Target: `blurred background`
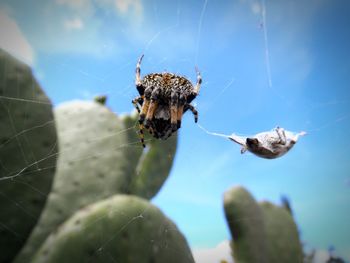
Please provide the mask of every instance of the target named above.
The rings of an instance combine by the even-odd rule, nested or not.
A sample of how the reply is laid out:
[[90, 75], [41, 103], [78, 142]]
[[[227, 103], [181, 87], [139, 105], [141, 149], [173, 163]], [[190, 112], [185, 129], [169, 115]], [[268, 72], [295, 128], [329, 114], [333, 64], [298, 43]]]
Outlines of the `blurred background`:
[[141, 54], [145, 55], [141, 68], [141, 74], [167, 71], [185, 76], [192, 81], [196, 82], [195, 65], [201, 71], [203, 82], [200, 94], [194, 102], [199, 113], [199, 124], [209, 131], [229, 134], [234, 133], [247, 136], [279, 126], [295, 132], [305, 131], [309, 134], [302, 138], [291, 151], [280, 159], [270, 160], [261, 159], [248, 153], [241, 155], [239, 146], [225, 139], [208, 135], [195, 123], [190, 113], [185, 114], [179, 136], [179, 143], [170, 177], [152, 202], [162, 209], [177, 225], [187, 239], [197, 259], [212, 257], [214, 262], [225, 258], [231, 260], [228, 242], [231, 238], [224, 216], [222, 200], [224, 191], [233, 186], [241, 185], [248, 189], [257, 200], [269, 200], [279, 204], [282, 194], [290, 199], [296, 221], [306, 250], [318, 249], [319, 262], [327, 261], [329, 249], [346, 260], [350, 261], [350, 140], [346, 139], [350, 132], [350, 54], [348, 49], [350, 45], [350, 2], [322, 0], [299, 1], [251, 0], [222, 1], [198, 0], [189, 1], [131, 0], [61, 0], [43, 1], [0, 0], [0, 46], [31, 66], [36, 77], [54, 105], [74, 99], [91, 99], [96, 95], [108, 95], [107, 105], [118, 114], [133, 111], [131, 100], [138, 95], [134, 84], [136, 63]]

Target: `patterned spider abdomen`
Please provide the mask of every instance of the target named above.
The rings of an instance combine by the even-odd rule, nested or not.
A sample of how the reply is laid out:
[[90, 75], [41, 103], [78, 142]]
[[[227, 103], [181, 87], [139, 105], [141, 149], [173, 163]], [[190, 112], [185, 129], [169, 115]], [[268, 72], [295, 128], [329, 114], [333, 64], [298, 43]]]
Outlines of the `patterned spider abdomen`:
[[184, 113], [184, 107], [186, 103], [189, 103], [188, 98], [192, 101], [195, 97], [193, 86], [191, 82], [184, 77], [169, 73], [154, 73], [146, 75], [142, 80], [141, 83], [145, 94], [140, 93], [140, 95], [145, 95], [145, 98], [157, 104], [157, 106], [154, 112], [153, 119], [144, 121], [145, 126], [155, 138], [166, 139], [179, 128], [180, 121], [177, 115], [176, 117], [176, 125], [172, 125], [171, 120], [171, 113], [172, 109], [178, 113], [179, 109]]
[[[176, 92], [179, 96], [181, 95], [187, 97], [194, 93], [194, 91], [192, 83], [184, 77], [180, 76], [170, 73], [153, 73], [145, 76], [142, 80], [142, 85], [145, 91], [148, 90], [153, 91], [159, 89], [159, 96], [158, 103], [170, 104], [171, 100], [171, 93]], [[192, 100], [193, 100], [195, 96], [194, 94]]]

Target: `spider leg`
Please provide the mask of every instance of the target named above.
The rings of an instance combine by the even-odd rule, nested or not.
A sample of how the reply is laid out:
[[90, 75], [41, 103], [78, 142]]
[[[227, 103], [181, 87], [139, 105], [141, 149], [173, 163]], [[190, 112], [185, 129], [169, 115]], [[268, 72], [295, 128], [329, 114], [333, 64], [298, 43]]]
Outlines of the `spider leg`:
[[182, 95], [180, 95], [178, 104], [177, 113], [177, 128], [178, 130], [181, 126], [181, 124], [182, 116], [184, 111], [185, 97]]
[[181, 126], [181, 122], [184, 109], [184, 105], [179, 105], [177, 111], [177, 128], [179, 129]]
[[144, 96], [139, 96], [132, 100], [132, 103], [140, 115], [140, 111], [141, 112], [138, 104], [142, 105], [144, 98]]
[[142, 106], [140, 115], [139, 120], [140, 123], [143, 123], [145, 119], [149, 109], [151, 96], [152, 92], [152, 87], [150, 87], [145, 90], [145, 95], [143, 97], [144, 101]]
[[144, 120], [148, 111], [150, 103], [150, 100], [146, 98], [145, 98], [142, 106], [140, 115], [139, 120], [140, 123], [143, 123]]
[[[143, 103], [139, 119], [139, 134], [140, 140], [144, 149], [146, 146], [144, 140], [144, 129], [145, 127], [143, 123], [145, 116], [148, 111], [150, 103], [150, 100], [146, 98], [144, 97], [146, 96], [141, 96], [134, 99], [133, 102], [133, 104], [135, 100], [135, 107], [139, 110], [139, 108], [136, 102], [139, 102], [143, 101]], [[153, 129], [150, 129], [149, 131], [152, 135], [153, 133]]]
[[136, 68], [136, 75], [135, 84], [137, 87], [141, 86], [141, 75], [140, 77], [141, 68], [140, 70], [142, 60], [144, 55], [142, 54], [137, 63]]
[[161, 89], [157, 88], [152, 91], [149, 105], [145, 120], [145, 127], [148, 128], [150, 127], [150, 123], [152, 120], [154, 116], [155, 111], [157, 108], [158, 104], [157, 100], [159, 95], [160, 90]]
[[150, 123], [152, 120], [156, 109], [158, 105], [157, 101], [151, 100], [145, 120], [145, 127], [148, 128], [150, 127]]
[[195, 68], [197, 75], [197, 82], [195, 87], [194, 90], [197, 96], [199, 93], [199, 92], [202, 81], [201, 75], [197, 67]]
[[184, 110], [185, 111], [189, 109], [193, 114], [195, 119], [195, 123], [199, 122], [198, 121], [198, 112], [193, 105], [189, 104], [186, 104]]
[[144, 149], [146, 146], [145, 147], [144, 137], [144, 125], [141, 123], [139, 123], [139, 136], [141, 143]]
[[171, 127], [172, 131], [176, 131], [178, 128], [177, 119], [178, 121], [178, 94], [174, 91], [172, 91], [171, 96], [171, 105], [170, 109], [171, 117]]
[[[145, 114], [144, 112], [147, 112], [149, 105], [149, 100], [144, 97], [146, 96], [141, 96], [134, 99], [133, 102], [133, 104], [135, 100], [135, 104], [134, 104], [136, 108], [139, 112], [140, 114], [139, 118], [139, 136], [141, 143], [144, 149], [146, 146], [145, 147], [144, 136], [144, 126], [143, 122]], [[141, 109], [141, 114], [139, 110], [138, 104], [137, 106], [136, 101], [139, 102], [141, 101], [139, 100], [143, 100], [142, 108]]]

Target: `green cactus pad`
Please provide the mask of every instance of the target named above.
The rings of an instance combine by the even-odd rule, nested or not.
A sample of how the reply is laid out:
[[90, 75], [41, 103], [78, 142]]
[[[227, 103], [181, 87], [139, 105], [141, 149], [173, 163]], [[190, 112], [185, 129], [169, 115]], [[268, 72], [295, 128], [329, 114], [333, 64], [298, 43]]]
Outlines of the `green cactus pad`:
[[297, 227], [291, 215], [288, 210], [282, 207], [277, 206], [269, 202], [264, 202], [259, 203], [264, 215], [264, 222], [267, 240], [268, 253], [269, 257], [269, 262], [273, 263], [277, 263], [282, 262], [286, 263], [303, 262], [303, 254], [302, 247], [300, 243], [299, 238]]
[[[177, 133], [165, 141], [155, 139], [146, 133], [145, 136], [147, 147], [144, 151], [139, 147], [139, 137], [135, 128], [128, 130], [129, 142], [137, 142], [136, 146], [127, 148], [127, 152], [130, 157], [130, 177], [130, 182], [129, 193], [135, 195], [148, 199], [150, 199], [156, 195], [167, 178], [171, 169], [175, 155], [177, 146]], [[136, 125], [138, 121], [138, 115], [134, 114], [122, 117], [126, 127], [132, 127]]]
[[141, 144], [140, 145], [140, 140], [137, 132], [138, 122], [136, 115], [132, 114], [130, 115], [123, 115], [122, 114], [121, 119], [126, 130], [126, 134], [128, 142], [130, 143], [129, 147], [125, 148], [124, 154], [125, 153], [126, 154], [128, 161], [128, 168], [127, 172], [129, 175], [129, 190], [131, 185], [135, 179], [136, 175], [136, 168], [142, 155], [144, 150]]
[[48, 262], [52, 263], [101, 262], [105, 263], [112, 262], [128, 262], [179, 263], [194, 262], [190, 249], [185, 239], [176, 226], [157, 208], [145, 200], [135, 196], [117, 195], [89, 206], [77, 212], [59, 228], [57, 232], [53, 233], [46, 241], [35, 256], [32, 263], [41, 263]]
[[0, 49], [0, 208], [0, 246], [1, 250], [0, 257], [0, 262], [9, 262], [23, 245], [38, 220], [51, 187], [56, 165], [57, 153], [57, 138], [51, 103], [34, 78], [30, 68]]
[[141, 158], [136, 169], [136, 176], [130, 188], [130, 193], [139, 196], [149, 199], [156, 195], [164, 183], [168, 176], [170, 172], [175, 154], [176, 150], [177, 141], [177, 137], [178, 136], [174, 135], [166, 141], [154, 140], [149, 143], [149, 149]]
[[27, 262], [40, 246], [51, 232], [56, 230], [58, 226], [79, 209], [91, 203], [104, 199], [117, 193], [127, 193], [128, 181], [127, 175], [128, 161], [124, 152], [127, 146], [127, 137], [123, 124], [117, 116], [104, 106], [96, 102], [73, 101], [60, 106], [55, 110], [59, 139], [60, 152], [54, 184], [44, 211], [39, 222], [25, 246], [15, 262]]
[[103, 95], [99, 95], [94, 97], [94, 101], [103, 105], [105, 105], [107, 100], [107, 96]]
[[224, 207], [226, 218], [233, 240], [231, 243], [234, 258], [236, 263], [253, 263], [257, 262], [261, 263], [270, 262], [267, 260], [266, 245], [266, 238], [264, 228], [263, 213], [253, 197], [248, 191], [241, 187], [235, 187], [224, 193]]
[[243, 187], [237, 187], [231, 189], [225, 193], [224, 201], [224, 205], [227, 221], [233, 237], [233, 254], [236, 263], [241, 262], [262, 263], [260, 262], [277, 263], [283, 262], [286, 263], [303, 262], [303, 253], [296, 225], [291, 214], [286, 208], [277, 206], [268, 202], [262, 202], [258, 204], [252, 196]]

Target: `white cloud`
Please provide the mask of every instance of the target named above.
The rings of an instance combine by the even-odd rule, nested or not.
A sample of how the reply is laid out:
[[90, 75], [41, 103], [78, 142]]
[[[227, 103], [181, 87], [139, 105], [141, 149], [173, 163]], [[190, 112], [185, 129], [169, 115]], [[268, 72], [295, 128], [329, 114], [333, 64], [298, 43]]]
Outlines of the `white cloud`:
[[82, 8], [90, 5], [90, 0], [56, 0], [56, 3], [62, 5], [66, 5], [73, 9], [80, 9]]
[[261, 7], [259, 3], [257, 2], [253, 2], [251, 5], [251, 9], [253, 13], [253, 14], [258, 15], [260, 15], [262, 10], [261, 11]]
[[76, 17], [77, 18], [69, 19], [65, 20], [64, 23], [64, 27], [69, 30], [78, 30], [83, 28], [84, 27], [84, 23], [83, 22], [80, 18]]
[[213, 248], [201, 249], [193, 249], [193, 251], [192, 252], [196, 263], [219, 263], [224, 260], [229, 263], [233, 263], [234, 262], [231, 255], [231, 251], [230, 242], [226, 240], [217, 245], [217, 246]]
[[132, 12], [134, 12], [136, 16], [140, 17], [142, 14], [143, 8], [140, 0], [115, 0], [115, 5], [117, 9], [118, 12], [122, 14], [126, 14]]
[[97, 7], [108, 12], [109, 11], [114, 9], [115, 12], [120, 15], [128, 15], [133, 14], [133, 21], [138, 20], [142, 17], [143, 11], [143, 6], [141, 0], [82, 0], [56, 0], [56, 4], [68, 7], [68, 8], [81, 14], [83, 13], [91, 16], [94, 12], [94, 7]]
[[68, 9], [76, 15], [78, 15], [86, 17], [90, 17], [94, 12], [94, 7], [91, 0], [56, 0], [55, 4], [56, 3], [59, 6], [67, 7]]
[[[219, 263], [223, 261], [227, 262], [228, 263], [234, 263], [231, 253], [230, 241], [226, 240], [217, 245], [217, 246], [213, 248], [201, 249], [192, 249], [192, 253], [194, 257], [196, 263]], [[326, 263], [329, 258], [329, 252], [325, 250], [316, 250], [313, 258], [312, 263]]]
[[329, 252], [324, 250], [317, 250], [314, 257], [313, 262], [314, 263], [323, 263], [327, 262], [327, 261], [329, 258]]
[[33, 19], [33, 26], [27, 27], [27, 32], [31, 37], [32, 44], [36, 49], [49, 54], [66, 54], [66, 53], [87, 55], [99, 59], [109, 58], [113, 55], [119, 53], [120, 47], [116, 39], [114, 27], [110, 27], [110, 20], [104, 20], [104, 14], [96, 14], [97, 9], [110, 10], [114, 13], [116, 12], [113, 4], [113, 0], [107, 0], [111, 1], [109, 7], [101, 6], [100, 0], [57, 0], [53, 1], [47, 1], [43, 7], [46, 12], [42, 12], [38, 9], [36, 9], [35, 19]]
[[[124, 0], [62, 0], [54, 0], [54, 8], [51, 7], [52, 3], [48, 4], [49, 15], [53, 19], [47, 19], [43, 28], [45, 31], [44, 36], [33, 31], [32, 36], [38, 36], [34, 40], [36, 45], [41, 49], [51, 53], [56, 52], [64, 53], [68, 52], [72, 53], [87, 54], [100, 58], [108, 58], [112, 55], [118, 53], [122, 48], [119, 44], [117, 36], [125, 37], [129, 40], [134, 42], [135, 36], [139, 37], [138, 31], [143, 13], [142, 0], [136, 0], [132, 1]], [[116, 26], [110, 26], [115, 23]], [[126, 31], [128, 34], [124, 36]]]
[[[322, 249], [317, 249], [315, 252], [315, 254], [312, 263], [325, 263], [329, 260], [330, 256], [330, 252], [326, 250]], [[332, 256], [338, 258], [336, 257], [340, 257], [339, 256], [345, 260], [349, 260], [346, 258], [344, 258], [349, 250], [347, 249], [343, 250], [345, 251], [345, 255], [343, 252], [343, 256], [337, 253], [338, 250], [337, 248], [337, 251], [333, 252], [335, 251], [332, 252]]]
[[10, 17], [6, 11], [0, 9], [0, 47], [13, 55], [19, 59], [32, 66], [34, 62], [34, 52], [31, 46], [25, 37], [15, 21], [15, 20]]

